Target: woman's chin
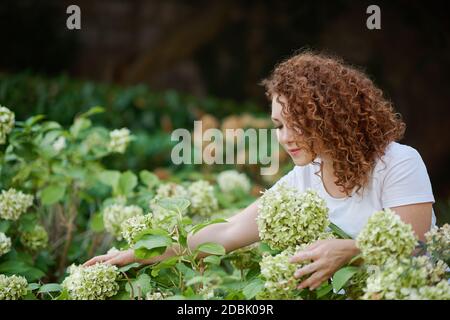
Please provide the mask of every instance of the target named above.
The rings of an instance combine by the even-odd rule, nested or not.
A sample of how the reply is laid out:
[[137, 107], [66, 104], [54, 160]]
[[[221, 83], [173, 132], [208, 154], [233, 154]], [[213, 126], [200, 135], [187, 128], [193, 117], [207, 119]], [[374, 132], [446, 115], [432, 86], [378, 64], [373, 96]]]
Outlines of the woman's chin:
[[301, 156], [299, 157], [292, 157], [293, 163], [297, 166], [305, 166], [311, 163], [312, 161], [312, 159], [305, 159], [305, 157], [301, 157]]

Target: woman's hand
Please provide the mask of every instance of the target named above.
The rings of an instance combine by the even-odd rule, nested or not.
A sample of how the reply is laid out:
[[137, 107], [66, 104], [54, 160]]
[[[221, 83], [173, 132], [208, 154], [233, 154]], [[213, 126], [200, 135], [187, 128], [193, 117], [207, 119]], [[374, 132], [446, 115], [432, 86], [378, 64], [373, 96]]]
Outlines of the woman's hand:
[[98, 263], [103, 263], [115, 265], [119, 266], [123, 266], [134, 262], [138, 262], [134, 255], [134, 251], [132, 249], [128, 249], [130, 250], [112, 252], [108, 254], [97, 256], [87, 261], [82, 265], [85, 266], [89, 266]]
[[303, 289], [308, 287], [313, 290], [320, 286], [325, 281], [332, 277], [333, 274], [341, 267], [350, 261], [355, 256], [359, 253], [359, 249], [356, 247], [355, 240], [347, 239], [331, 239], [329, 240], [320, 240], [312, 244], [303, 250], [296, 253], [290, 260], [291, 263], [298, 263], [304, 261], [310, 261], [312, 262], [300, 268], [295, 272], [294, 277], [299, 278], [306, 275], [311, 274], [310, 276], [299, 284], [298, 288]]

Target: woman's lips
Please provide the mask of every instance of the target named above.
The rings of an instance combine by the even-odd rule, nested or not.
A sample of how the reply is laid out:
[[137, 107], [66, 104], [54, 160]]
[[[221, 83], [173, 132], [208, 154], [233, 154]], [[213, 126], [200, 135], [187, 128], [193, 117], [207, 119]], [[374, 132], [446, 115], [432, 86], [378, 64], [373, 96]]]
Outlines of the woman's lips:
[[295, 156], [299, 154], [301, 149], [300, 148], [296, 148], [294, 149], [288, 149], [288, 153], [292, 155], [293, 156]]

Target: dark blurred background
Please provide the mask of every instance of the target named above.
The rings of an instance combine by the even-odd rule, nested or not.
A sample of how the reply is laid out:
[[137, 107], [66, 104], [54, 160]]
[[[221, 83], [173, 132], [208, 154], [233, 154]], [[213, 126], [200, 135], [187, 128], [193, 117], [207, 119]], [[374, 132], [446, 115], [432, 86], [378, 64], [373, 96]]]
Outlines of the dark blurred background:
[[[50, 114], [63, 123], [82, 109], [97, 103], [110, 108], [109, 120], [112, 126], [125, 121], [130, 127], [150, 131], [160, 125], [167, 131], [172, 127], [181, 126], [205, 113], [213, 114], [220, 120], [230, 114], [247, 111], [255, 114], [267, 112], [269, 105], [258, 82], [267, 75], [276, 63], [303, 47], [342, 56], [349, 63], [363, 67], [393, 102], [407, 124], [406, 136], [402, 142], [417, 148], [427, 165], [436, 199], [450, 199], [450, 79], [450, 6], [448, 1], [355, 1], [347, 0], [325, 1], [250, 1], [104, 0], [56, 1], [36, 0], [2, 0], [0, 6], [0, 103], [11, 107], [20, 118], [40, 112]], [[76, 3], [81, 9], [81, 30], [70, 31], [66, 27], [66, 7]], [[381, 30], [369, 30], [366, 26], [366, 9], [372, 3], [381, 7]], [[154, 117], [153, 110], [161, 111]]]

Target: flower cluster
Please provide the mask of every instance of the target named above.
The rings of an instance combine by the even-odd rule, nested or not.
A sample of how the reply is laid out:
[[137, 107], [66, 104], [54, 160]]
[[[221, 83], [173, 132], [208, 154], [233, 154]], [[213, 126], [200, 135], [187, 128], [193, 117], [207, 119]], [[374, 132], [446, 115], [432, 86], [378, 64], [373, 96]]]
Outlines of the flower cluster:
[[235, 191], [239, 191], [247, 193], [250, 191], [251, 185], [249, 180], [247, 176], [234, 170], [228, 170], [222, 172], [218, 175], [217, 180], [219, 187], [223, 192], [229, 193]]
[[130, 218], [125, 221], [122, 226], [121, 232], [123, 239], [125, 239], [130, 246], [131, 246], [135, 243], [135, 239], [138, 234], [152, 227], [152, 217], [151, 213], [146, 215], [138, 215]]
[[110, 135], [109, 150], [112, 152], [120, 153], [124, 153], [128, 145], [131, 140], [130, 131], [126, 128], [121, 128], [123, 129], [118, 129], [111, 131], [109, 135]]
[[105, 229], [119, 240], [123, 239], [122, 238], [121, 231], [123, 223], [130, 218], [137, 216], [143, 216], [143, 210], [138, 206], [133, 205], [129, 206], [119, 204], [115, 204], [105, 208], [103, 211], [103, 218]]
[[27, 294], [28, 290], [27, 291], [28, 284], [27, 280], [23, 277], [14, 275], [10, 276], [7, 276], [3, 274], [0, 274], [0, 300], [17, 300], [21, 298]]
[[9, 252], [11, 248], [11, 239], [4, 234], [5, 233], [0, 232], [0, 256], [1, 256]]
[[215, 210], [218, 210], [218, 201], [214, 193], [214, 189], [212, 185], [208, 182], [204, 180], [200, 180], [191, 184], [188, 188], [188, 193], [189, 199], [191, 203], [190, 210], [191, 215], [198, 215], [203, 217], [207, 217], [211, 215]]
[[[294, 274], [298, 266], [289, 262], [289, 258], [296, 252], [291, 249], [288, 249], [274, 256], [268, 255], [264, 255], [260, 263], [261, 273], [265, 281], [264, 292], [263, 296], [266, 298], [275, 299], [295, 299], [295, 290], [298, 283], [298, 280], [294, 278]], [[300, 250], [300, 247], [296, 248]]]
[[[388, 259], [385, 265], [381, 267], [367, 278], [367, 285], [363, 299], [374, 299], [378, 300], [385, 299], [391, 300], [404, 299], [415, 299], [420, 296], [424, 298], [428, 295], [437, 298], [442, 298], [450, 295], [450, 287], [439, 283], [444, 280], [447, 265], [441, 261], [434, 263], [426, 256], [419, 256], [421, 257], [395, 258]], [[441, 293], [442, 297], [436, 297]]]
[[441, 228], [433, 227], [430, 231], [425, 234], [427, 249], [427, 251], [433, 255], [442, 259], [446, 261], [450, 259], [450, 225], [445, 223]]
[[159, 200], [160, 199], [177, 197], [186, 198], [188, 197], [188, 193], [186, 189], [181, 185], [172, 182], [168, 182], [168, 183], [161, 184], [158, 188], [156, 192], [155, 200]]
[[447, 280], [443, 280], [434, 286], [424, 286], [416, 289], [412, 289], [409, 298], [413, 300], [450, 300], [450, 285]]
[[62, 287], [67, 290], [70, 299], [77, 300], [104, 300], [115, 295], [119, 291], [119, 286], [117, 283], [119, 276], [118, 268], [115, 266], [104, 264], [97, 264], [87, 267], [73, 265], [68, 268], [69, 276], [66, 277], [62, 283]]
[[417, 241], [411, 225], [403, 222], [399, 216], [389, 209], [376, 212], [372, 215], [356, 239], [356, 245], [361, 251], [362, 257], [366, 264], [378, 265], [382, 265], [391, 257], [405, 257], [410, 256], [416, 245]]
[[40, 225], [35, 225], [32, 230], [21, 233], [20, 238], [21, 243], [26, 247], [32, 250], [32, 251], [36, 251], [42, 249], [46, 247], [48, 243], [48, 235], [45, 229], [45, 228]]
[[7, 134], [11, 132], [14, 126], [15, 121], [15, 117], [14, 113], [7, 108], [3, 106], [0, 105], [0, 144], [4, 144], [6, 142], [6, 138]]
[[52, 147], [56, 152], [60, 152], [62, 150], [66, 147], [66, 139], [62, 136], [60, 136], [54, 143], [53, 141]]
[[165, 292], [157, 291], [151, 292], [151, 291], [147, 293], [145, 297], [145, 300], [164, 300], [168, 297], [172, 295], [174, 295], [170, 292]]
[[260, 203], [258, 207], [259, 213], [257, 220], [259, 231], [260, 239], [273, 248], [283, 250], [290, 247], [295, 247], [296, 245], [310, 243], [322, 237], [329, 225], [328, 212], [325, 201], [313, 190], [308, 190], [302, 193], [297, 189], [282, 183], [266, 191], [261, 198]]
[[27, 211], [29, 207], [33, 204], [33, 196], [31, 195], [25, 194], [12, 188], [7, 190], [2, 190], [2, 193], [0, 195], [0, 218], [8, 220], [18, 220], [21, 215]]

